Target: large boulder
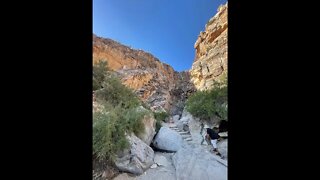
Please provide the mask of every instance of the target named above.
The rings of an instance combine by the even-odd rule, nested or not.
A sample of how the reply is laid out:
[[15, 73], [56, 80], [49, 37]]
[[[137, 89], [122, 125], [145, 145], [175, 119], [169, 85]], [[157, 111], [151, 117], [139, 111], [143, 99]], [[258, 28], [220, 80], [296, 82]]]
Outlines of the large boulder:
[[137, 137], [133, 134], [129, 136], [127, 136], [127, 138], [129, 142], [129, 148], [119, 153], [115, 161], [115, 164], [119, 170], [126, 172], [132, 173], [137, 175], [141, 174], [153, 164], [154, 152], [151, 147], [150, 147]]
[[139, 138], [148, 145], [150, 145], [154, 136], [156, 133], [155, 129], [156, 123], [156, 121], [154, 117], [149, 115], [145, 115], [142, 121], [142, 122], [144, 125], [144, 132], [138, 135]]
[[228, 157], [228, 141], [229, 140], [225, 139], [217, 143], [217, 149], [223, 159], [227, 159]]
[[207, 151], [199, 147], [197, 148], [192, 148], [185, 146], [187, 147], [180, 148], [173, 157], [173, 163], [175, 167], [176, 171], [176, 180], [193, 180], [197, 179], [206, 180], [227, 180], [227, 166], [217, 161], [217, 159], [214, 155]]
[[161, 150], [172, 151], [176, 151], [180, 149], [183, 142], [183, 140], [180, 134], [173, 130], [167, 127], [161, 127], [153, 142], [154, 147], [155, 147]]

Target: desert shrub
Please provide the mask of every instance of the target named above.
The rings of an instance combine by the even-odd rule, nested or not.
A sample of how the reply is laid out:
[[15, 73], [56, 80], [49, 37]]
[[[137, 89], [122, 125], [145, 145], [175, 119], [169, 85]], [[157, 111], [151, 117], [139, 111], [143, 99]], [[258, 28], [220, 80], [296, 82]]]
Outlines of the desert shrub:
[[153, 113], [156, 120], [163, 121], [165, 121], [166, 118], [169, 117], [168, 113], [164, 111], [160, 111], [162, 112], [155, 112]]
[[198, 117], [205, 120], [209, 120], [215, 116], [221, 119], [227, 119], [227, 113], [228, 115], [227, 106], [227, 88], [226, 81], [224, 80], [219, 83], [215, 83], [213, 88], [209, 90], [195, 92], [192, 96], [190, 96], [186, 103], [186, 108], [193, 116]]
[[164, 112], [166, 111], [162, 111], [160, 112], [155, 112], [153, 113], [156, 120], [156, 131], [157, 133], [160, 129], [161, 127], [161, 122], [165, 121], [166, 118], [169, 117], [168, 113]]
[[103, 160], [105, 159], [113, 161], [116, 153], [128, 147], [128, 142], [124, 134], [129, 134], [133, 132], [137, 136], [144, 132], [144, 126], [142, 122], [143, 117], [149, 112], [147, 111], [142, 111], [137, 108], [133, 108], [125, 110], [120, 106], [110, 109], [106, 112], [98, 112], [94, 113], [93, 120], [93, 152], [97, 157], [98, 159]]
[[94, 113], [93, 118], [93, 152], [100, 161], [105, 159], [113, 161], [116, 153], [124, 148], [128, 147], [128, 142], [125, 136], [125, 129], [120, 125], [121, 118], [118, 116], [117, 109], [113, 109], [106, 113], [102, 112], [98, 112]]
[[94, 112], [93, 117], [93, 155], [99, 160], [109, 160], [112, 162], [118, 152], [128, 147], [129, 144], [126, 138], [126, 134], [134, 133], [138, 135], [144, 132], [144, 125], [142, 122], [143, 117], [151, 111], [140, 108], [141, 102], [132, 90], [123, 85], [119, 79], [108, 70], [106, 63], [100, 61], [98, 64], [94, 65], [93, 70], [94, 82], [92, 84], [96, 86], [95, 93], [97, 101], [105, 108], [100, 112]]
[[150, 105], [145, 102], [142, 101], [141, 104], [144, 108], [150, 110]]
[[127, 130], [127, 131], [132, 132], [134, 132], [137, 136], [144, 132], [144, 125], [142, 122], [142, 120], [147, 113], [149, 111], [142, 111], [138, 109], [134, 108], [127, 110], [124, 115], [124, 120], [125, 120], [124, 124], [126, 124]]
[[94, 91], [100, 89], [102, 87], [102, 83], [109, 74], [109, 70], [107, 66], [107, 61], [101, 60], [99, 60], [98, 63], [93, 66], [93, 89]]
[[113, 75], [109, 75], [111, 76], [106, 77], [104, 81], [100, 84], [104, 87], [96, 91], [96, 97], [101, 100], [106, 101], [110, 103], [114, 106], [120, 105], [121, 106], [126, 109], [127, 109], [139, 106], [141, 103], [138, 98], [131, 89], [130, 89], [123, 85], [119, 79], [115, 76]]

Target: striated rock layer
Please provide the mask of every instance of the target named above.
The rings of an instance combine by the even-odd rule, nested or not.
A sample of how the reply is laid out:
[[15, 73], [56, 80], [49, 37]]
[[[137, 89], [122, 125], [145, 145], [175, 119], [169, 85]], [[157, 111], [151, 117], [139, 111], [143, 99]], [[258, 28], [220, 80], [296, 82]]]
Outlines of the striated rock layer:
[[228, 13], [228, 7], [227, 3], [219, 7], [216, 15], [209, 20], [205, 27], [205, 31], [200, 33], [195, 43], [194, 48], [196, 49], [195, 58], [191, 70], [189, 71], [191, 75], [191, 80], [195, 86], [197, 90], [203, 90], [212, 88], [215, 81], [218, 82], [227, 77], [227, 68], [228, 56], [227, 52], [228, 28], [228, 21], [227, 17]]
[[189, 72], [176, 72], [172, 67], [167, 64], [163, 63], [158, 59], [149, 53], [140, 50], [136, 50], [110, 39], [98, 37], [93, 34], [93, 63], [96, 63], [100, 60], [106, 60], [110, 69], [117, 72], [122, 81], [122, 83], [134, 90], [139, 97], [150, 106], [152, 110], [165, 110], [171, 114], [181, 114], [186, 96], [194, 91], [193, 84], [189, 82], [190, 78]]

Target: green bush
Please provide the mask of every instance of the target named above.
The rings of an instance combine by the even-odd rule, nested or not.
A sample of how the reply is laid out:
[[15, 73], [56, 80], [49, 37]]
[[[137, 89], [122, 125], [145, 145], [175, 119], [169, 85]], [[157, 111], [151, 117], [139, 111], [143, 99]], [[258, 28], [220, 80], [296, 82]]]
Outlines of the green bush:
[[191, 96], [187, 101], [186, 106], [187, 111], [189, 111], [193, 116], [198, 117], [205, 120], [209, 120], [214, 117], [217, 117], [221, 119], [227, 119], [227, 88], [226, 81], [224, 80], [220, 83], [215, 83], [214, 87], [210, 90], [202, 91], [198, 91]]
[[157, 120], [156, 123], [156, 127], [155, 131], [158, 132], [162, 126], [161, 123], [162, 122]]
[[121, 150], [128, 147], [128, 143], [125, 137], [125, 130], [124, 128], [120, 126], [121, 122], [121, 118], [116, 111], [117, 111], [117, 109], [113, 109], [107, 113], [102, 112], [98, 112], [93, 114], [93, 153], [99, 160], [103, 160], [105, 159], [113, 161], [116, 153]]
[[102, 83], [109, 74], [108, 72], [109, 70], [107, 66], [107, 61], [101, 60], [99, 60], [98, 63], [93, 66], [93, 89], [94, 91], [100, 89], [102, 87]]
[[161, 126], [161, 122], [165, 121], [166, 118], [169, 117], [168, 113], [167, 113], [163, 111], [161, 112], [153, 112], [154, 116], [156, 120], [156, 132], [158, 132], [160, 130]]
[[146, 115], [148, 111], [141, 111], [136, 108], [128, 109], [126, 110], [119, 106], [108, 110], [108, 112], [98, 112], [94, 113], [93, 120], [93, 152], [97, 157], [98, 159], [103, 160], [105, 159], [113, 161], [116, 153], [128, 147], [128, 142], [125, 136], [125, 133], [129, 134], [133, 132], [138, 136], [144, 132], [144, 126], [141, 120]]
[[150, 105], [149, 105], [145, 102], [142, 101], [141, 104], [144, 108], [150, 110]]
[[164, 111], [160, 111], [162, 112], [155, 112], [153, 113], [156, 120], [163, 121], [165, 121], [166, 118], [169, 117], [168, 113]]
[[104, 106], [102, 112], [95, 112], [93, 115], [93, 155], [99, 159], [97, 160], [107, 160], [114, 161], [116, 153], [128, 147], [128, 143], [125, 134], [135, 133], [137, 136], [144, 132], [144, 125], [142, 122], [143, 117], [151, 111], [147, 110], [143, 110], [138, 107], [142, 104], [138, 98], [133, 92], [133, 91], [122, 84], [120, 80], [109, 71], [106, 63], [101, 61], [96, 65], [94, 65], [93, 72], [94, 81], [93, 84], [96, 87], [95, 92], [96, 98], [99, 103]]
[[139, 106], [141, 103], [137, 96], [136, 96], [132, 90], [123, 85], [119, 79], [109, 71], [107, 67], [107, 63], [103, 61], [99, 61], [98, 65], [93, 66], [93, 90], [95, 90], [97, 99], [98, 99], [109, 102], [110, 103], [114, 106], [116, 106], [120, 104], [123, 108], [127, 109]]
[[110, 102], [111, 104], [115, 106], [120, 105], [124, 108], [127, 109], [139, 106], [141, 104], [138, 98], [131, 89], [128, 88], [124, 86], [118, 78], [114, 76], [109, 76], [102, 84], [103, 88], [99, 90], [96, 91], [96, 96], [98, 99]]
[[138, 136], [142, 133], [144, 133], [144, 125], [141, 120], [142, 120], [147, 113], [147, 111], [142, 111], [135, 108], [134, 108], [127, 110], [124, 115], [124, 118], [125, 122], [123, 122], [126, 126], [127, 131], [132, 132], [133, 132]]

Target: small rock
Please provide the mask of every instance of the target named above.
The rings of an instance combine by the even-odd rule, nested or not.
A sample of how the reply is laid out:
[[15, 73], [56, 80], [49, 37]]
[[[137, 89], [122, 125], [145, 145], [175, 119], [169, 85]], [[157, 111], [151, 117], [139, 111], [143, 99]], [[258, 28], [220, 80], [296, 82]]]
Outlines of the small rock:
[[169, 163], [166, 157], [163, 156], [158, 154], [155, 154], [154, 161], [158, 166], [169, 166]]
[[157, 167], [157, 164], [154, 164], [149, 168], [153, 169]]
[[105, 171], [104, 171], [102, 175], [103, 178], [107, 177], [107, 175]]

